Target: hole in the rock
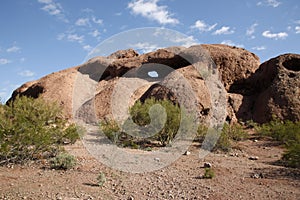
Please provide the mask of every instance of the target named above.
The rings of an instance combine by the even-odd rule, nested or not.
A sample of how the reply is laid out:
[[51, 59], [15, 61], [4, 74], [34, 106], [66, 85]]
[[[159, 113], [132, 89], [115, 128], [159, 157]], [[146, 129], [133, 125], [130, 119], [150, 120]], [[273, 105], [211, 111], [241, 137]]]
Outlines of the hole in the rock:
[[162, 64], [154, 63], [145, 63], [137, 70], [136, 77], [144, 79], [150, 81], [160, 81], [173, 71], [174, 71], [174, 69], [168, 66]]
[[33, 85], [30, 87], [25, 91], [20, 94], [18, 92], [14, 91], [11, 98], [6, 102], [7, 106], [9, 103], [9, 102], [14, 101], [16, 99], [17, 95], [30, 97], [34, 98], [38, 98], [44, 91], [44, 87], [38, 84], [37, 85]]
[[282, 64], [286, 69], [294, 71], [300, 71], [300, 59], [298, 58], [292, 58], [288, 60], [285, 60]]
[[44, 87], [43, 87], [39, 85], [35, 85], [31, 87], [26, 90], [22, 95], [27, 96], [34, 98], [38, 98], [40, 94], [42, 94], [44, 91]]
[[290, 73], [288, 74], [289, 78], [295, 78], [296, 76], [296, 74], [294, 73]]
[[193, 57], [188, 55], [182, 55], [184, 56], [176, 55], [174, 57], [170, 58], [156, 58], [158, 57], [151, 58], [151, 56], [148, 60], [149, 63], [155, 63], [164, 65], [172, 67], [173, 69], [177, 69], [185, 67], [192, 64], [188, 61], [193, 61]]
[[149, 71], [148, 74], [149, 77], [154, 78], [158, 78], [159, 77], [159, 73], [158, 75], [157, 71]]
[[99, 80], [96, 81], [106, 80], [110, 75], [110, 72], [107, 70], [105, 70]]

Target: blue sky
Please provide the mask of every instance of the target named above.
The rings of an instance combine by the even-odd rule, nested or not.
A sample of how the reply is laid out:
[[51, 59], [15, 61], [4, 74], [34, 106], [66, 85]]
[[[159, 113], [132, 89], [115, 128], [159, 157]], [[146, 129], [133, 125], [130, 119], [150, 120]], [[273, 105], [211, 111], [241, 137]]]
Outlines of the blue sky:
[[[112, 36], [121, 32], [137, 28], [148, 27], [162, 27], [178, 31], [188, 36], [187, 38], [198, 43], [221, 43], [243, 47], [259, 56], [262, 62], [283, 53], [300, 53], [300, 4], [298, 0], [211, 0], [207, 1], [197, 0], [115, 0], [111, 1], [87, 0], [83, 1], [75, 0], [1, 0], [0, 13], [0, 67], [1, 71], [0, 78], [0, 96], [2, 101], [7, 100], [13, 90], [25, 82], [37, 79], [47, 74], [73, 66], [81, 64], [91, 50], [99, 44]], [[150, 48], [141, 43], [138, 48]]]

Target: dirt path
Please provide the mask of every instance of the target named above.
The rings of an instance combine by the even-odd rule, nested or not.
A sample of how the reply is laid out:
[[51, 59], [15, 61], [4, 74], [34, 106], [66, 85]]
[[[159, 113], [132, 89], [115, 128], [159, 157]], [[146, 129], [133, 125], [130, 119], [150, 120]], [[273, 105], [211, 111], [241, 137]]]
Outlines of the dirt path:
[[[68, 200], [83, 199], [215, 199], [291, 199], [299, 199], [300, 193], [300, 175], [299, 170], [295, 170], [273, 164], [280, 159], [283, 149], [268, 140], [263, 140], [253, 141], [252, 139], [237, 143], [237, 148], [227, 154], [222, 153], [218, 154], [210, 154], [201, 160], [198, 157], [199, 148], [195, 142], [190, 148], [191, 155], [184, 155], [171, 165], [155, 172], [140, 174], [134, 174], [117, 171], [107, 167], [97, 161], [87, 153], [82, 144], [78, 142], [74, 145], [67, 147], [67, 150], [77, 158], [78, 164], [74, 169], [67, 171], [44, 169], [40, 165], [34, 164], [30, 166], [22, 166], [0, 167], [0, 199], [64, 199]], [[212, 179], [202, 179], [201, 177], [204, 173], [203, 162], [211, 162], [216, 176]], [[103, 187], [96, 186], [96, 179], [100, 171], [106, 175], [106, 181]], [[258, 160], [249, 160], [250, 156], [258, 156]]]

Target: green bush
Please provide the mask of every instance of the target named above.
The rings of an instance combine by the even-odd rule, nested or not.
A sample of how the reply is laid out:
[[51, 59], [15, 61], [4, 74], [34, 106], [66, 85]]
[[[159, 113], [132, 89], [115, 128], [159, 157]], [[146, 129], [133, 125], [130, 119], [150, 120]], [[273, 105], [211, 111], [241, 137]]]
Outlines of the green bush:
[[229, 152], [232, 147], [232, 141], [238, 141], [242, 140], [247, 139], [248, 135], [244, 130], [242, 126], [238, 124], [234, 124], [230, 125], [226, 123], [225, 123], [221, 132], [215, 144], [212, 144], [212, 142], [216, 140], [216, 133], [215, 131], [211, 131], [211, 135], [207, 126], [201, 124], [198, 128], [197, 137], [197, 141], [202, 142], [203, 142], [205, 138], [210, 142], [211, 142], [211, 146], [213, 145], [213, 151], [222, 150], [220, 151]]
[[[232, 146], [232, 142], [230, 137], [231, 136], [227, 134], [224, 130], [225, 129], [223, 129], [217, 142], [213, 149], [213, 151], [218, 151], [218, 150], [226, 152], [229, 152], [231, 150]], [[224, 128], [226, 129], [225, 126]]]
[[285, 163], [287, 166], [294, 167], [300, 167], [300, 122], [282, 121], [278, 119], [274, 119], [268, 123], [266, 123], [256, 127], [257, 132], [261, 135], [264, 136], [269, 136], [285, 145], [286, 149], [286, 151], [283, 156], [282, 159]]
[[282, 160], [286, 162], [287, 166], [296, 168], [300, 168], [300, 144], [298, 140], [298, 143], [294, 143], [288, 146], [286, 151], [283, 155]]
[[[113, 142], [119, 145], [124, 147], [128, 146], [134, 148], [139, 148], [140, 144], [144, 144], [150, 141], [159, 141], [162, 146], [164, 146], [171, 143], [178, 131], [181, 121], [181, 111], [178, 105], [175, 105], [171, 102], [167, 100], [156, 100], [153, 98], [149, 99], [146, 99], [144, 103], [138, 101], [130, 108], [130, 112], [131, 118], [124, 122], [121, 130], [116, 122], [112, 120], [108, 120], [100, 122], [100, 127], [104, 134]], [[183, 132], [188, 132], [188, 124], [192, 122], [186, 117], [181, 124], [185, 124], [181, 128]], [[160, 108], [164, 107], [166, 114], [166, 119], [164, 122], [164, 115], [161, 115]], [[152, 122], [149, 113], [150, 112], [153, 117]], [[156, 133], [152, 135], [149, 133]]]
[[244, 140], [248, 138], [248, 133], [245, 131], [244, 131], [243, 127], [239, 124], [238, 123], [230, 125], [226, 123], [225, 122], [223, 129], [224, 134], [228, 135], [229, 138], [235, 141], [239, 141]]
[[215, 177], [215, 174], [212, 168], [205, 168], [205, 172], [203, 176], [203, 178], [207, 179], [211, 179]]
[[76, 164], [76, 160], [74, 156], [67, 153], [60, 153], [55, 157], [50, 160], [50, 166], [52, 169], [56, 169], [58, 170], [62, 169], [63, 170], [67, 170], [73, 168]]
[[97, 177], [97, 184], [100, 188], [101, 187], [105, 184], [106, 180], [106, 177], [104, 173], [102, 172], [100, 172]]
[[67, 120], [64, 119], [61, 109], [56, 104], [46, 103], [42, 98], [35, 99], [23, 96], [21, 97], [17, 97], [14, 101], [9, 103], [9, 105], [0, 105], [0, 164], [11, 163], [22, 163], [31, 160], [41, 158], [45, 154], [56, 155], [59, 150], [59, 146], [67, 141], [68, 142], [74, 142], [79, 138], [75, 124], [73, 125], [67, 126]]
[[[139, 102], [141, 101], [136, 102], [130, 110], [131, 115], [133, 120], [137, 125], [145, 127], [151, 123], [152, 123], [154, 128], [162, 126], [162, 128], [158, 133], [153, 136], [153, 138], [161, 142], [162, 145], [164, 146], [170, 143], [176, 135], [178, 131], [180, 125], [181, 115], [181, 111], [178, 105], [174, 105], [171, 101], [167, 100], [156, 100], [153, 98], [149, 98], [151, 99], [146, 99], [144, 103]], [[150, 118], [149, 113], [150, 108], [156, 104], [161, 105], [165, 109], [167, 117], [165, 124], [159, 124], [163, 121], [161, 113], [156, 110], [152, 109], [153, 117], [153, 123]], [[156, 131], [153, 128], [152, 131]]]
[[262, 135], [265, 136], [269, 136], [273, 138], [278, 141], [282, 142], [288, 146], [291, 144], [296, 143], [294, 142], [299, 141], [300, 135], [300, 122], [295, 123], [287, 120], [288, 121], [283, 121], [276, 119], [275, 119], [267, 123], [263, 124], [257, 128], [258, 132]]
[[119, 137], [121, 133], [120, 129], [116, 121], [111, 120], [107, 120], [105, 121], [101, 121], [100, 124], [100, 128], [102, 131], [108, 138], [110, 140], [114, 143], [118, 143], [119, 139]]

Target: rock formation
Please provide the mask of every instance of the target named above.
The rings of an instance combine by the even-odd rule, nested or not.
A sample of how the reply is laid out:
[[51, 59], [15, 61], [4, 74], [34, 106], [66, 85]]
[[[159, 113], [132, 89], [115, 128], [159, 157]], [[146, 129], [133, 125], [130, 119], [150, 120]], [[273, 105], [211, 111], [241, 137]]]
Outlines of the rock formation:
[[[171, 47], [140, 55], [132, 49], [118, 51], [107, 57], [98, 56], [81, 65], [50, 74], [38, 80], [26, 83], [14, 91], [10, 100], [11, 101], [18, 95], [24, 95], [36, 98], [40, 96], [46, 100], [58, 102], [62, 107], [67, 117], [72, 118], [74, 114], [89, 118], [103, 119], [111, 116], [117, 112], [123, 113], [119, 117], [124, 118], [128, 107], [132, 106], [136, 100], [144, 100], [151, 97], [159, 99], [168, 99], [175, 103], [182, 102], [185, 106], [196, 109], [198, 117], [204, 118], [212, 114], [212, 106], [211, 85], [206, 83], [207, 74], [218, 72], [221, 81], [227, 94], [227, 120], [231, 122], [253, 120], [259, 123], [269, 121], [274, 114], [281, 119], [287, 119], [295, 121], [300, 120], [300, 94], [299, 90], [300, 82], [300, 55], [294, 54], [285, 54], [272, 59], [260, 65], [259, 58], [254, 54], [244, 49], [220, 44], [196, 45], [188, 48], [182, 47]], [[76, 114], [72, 109], [77, 102], [81, 107]], [[111, 108], [116, 102], [121, 105], [115, 111]], [[74, 95], [74, 88], [81, 92], [79, 96]], [[201, 71], [203, 65], [209, 65], [208, 70]], [[158, 76], [149, 76], [150, 72], [155, 72]], [[187, 87], [183, 80], [187, 81], [190, 88]], [[92, 108], [94, 113], [88, 113]]]
[[261, 123], [269, 121], [274, 116], [280, 119], [286, 119], [294, 121], [300, 121], [300, 54], [284, 54], [270, 60], [262, 64], [253, 77], [249, 81], [252, 87], [257, 95], [254, 105], [253, 110], [253, 120]]

